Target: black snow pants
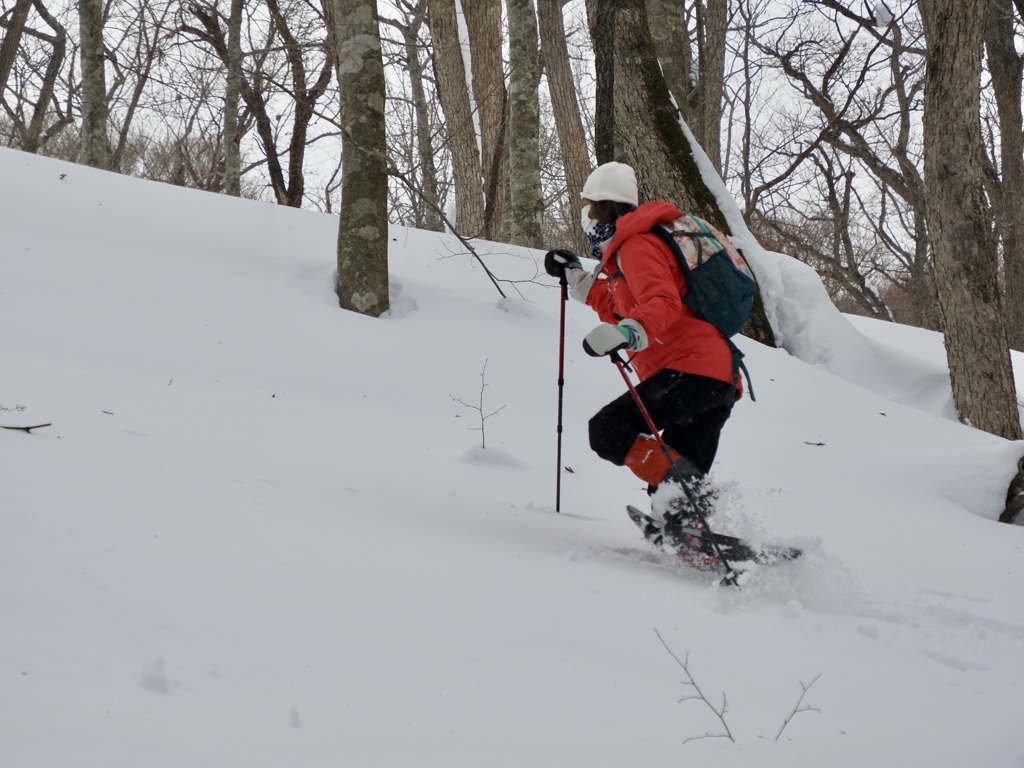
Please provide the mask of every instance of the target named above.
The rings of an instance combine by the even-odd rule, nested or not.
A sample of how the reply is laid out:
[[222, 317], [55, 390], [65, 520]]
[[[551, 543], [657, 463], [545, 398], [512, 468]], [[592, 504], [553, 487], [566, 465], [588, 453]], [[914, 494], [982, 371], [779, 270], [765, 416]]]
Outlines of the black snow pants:
[[[721, 430], [730, 416], [736, 397], [736, 388], [726, 382], [698, 375], [664, 369], [636, 386], [636, 390], [667, 445], [687, 459], [704, 475], [709, 472], [718, 449]], [[638, 437], [651, 432], [631, 394], [627, 392], [605, 406], [592, 417], [589, 423], [590, 446], [600, 457], [622, 467], [628, 452]]]

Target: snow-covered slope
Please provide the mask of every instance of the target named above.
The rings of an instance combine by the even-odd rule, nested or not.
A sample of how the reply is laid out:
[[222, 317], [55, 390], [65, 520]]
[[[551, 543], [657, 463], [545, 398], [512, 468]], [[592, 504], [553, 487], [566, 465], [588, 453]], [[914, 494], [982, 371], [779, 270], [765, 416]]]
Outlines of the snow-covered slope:
[[[800, 544], [808, 554], [792, 566], [760, 571], [743, 591], [715, 589], [700, 575], [677, 570], [647, 549], [622, 509], [645, 498], [636, 479], [590, 454], [585, 420], [623, 387], [614, 367], [583, 355], [578, 342], [595, 318], [575, 302], [568, 306], [561, 512], [554, 513], [559, 294], [530, 251], [494, 244], [486, 262], [506, 283], [506, 301], [451, 237], [392, 228], [392, 316], [373, 320], [338, 310], [332, 288], [336, 218], [167, 187], [0, 149], [0, 426], [52, 425], [27, 433], [0, 429], [0, 766], [60, 767], [665, 765], [707, 760], [722, 768], [918, 764], [987, 767], [1023, 765], [1024, 530], [994, 523], [1022, 447], [961, 426], [945, 411], [942, 346], [927, 332], [843, 318], [850, 331], [822, 328], [807, 305], [776, 306], [809, 362], [741, 340], [759, 400], [742, 400], [727, 426], [714, 475], [722, 490], [717, 526], [728, 532]], [[734, 741], [714, 713], [691, 696], [680, 662], [723, 716]]]

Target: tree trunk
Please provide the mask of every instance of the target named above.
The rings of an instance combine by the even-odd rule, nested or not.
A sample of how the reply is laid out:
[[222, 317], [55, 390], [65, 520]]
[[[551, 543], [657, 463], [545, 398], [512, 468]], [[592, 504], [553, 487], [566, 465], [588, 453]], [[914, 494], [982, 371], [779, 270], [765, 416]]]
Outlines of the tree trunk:
[[[30, 96], [24, 93], [17, 94], [20, 101], [13, 104], [13, 109], [6, 114], [14, 123], [13, 127], [18, 136], [17, 145], [23, 152], [36, 153], [49, 141], [57, 137], [66, 128], [75, 122], [69, 105], [67, 112], [56, 108], [57, 119], [48, 125], [46, 121], [51, 114], [50, 110], [55, 102], [56, 85], [61, 76], [65, 61], [67, 42], [67, 31], [39, 0], [35, 0], [32, 4], [45, 24], [53, 30], [52, 36], [24, 27], [22, 32], [43, 40], [52, 47], [36, 93]], [[17, 57], [17, 45], [9, 52], [14, 62]], [[5, 36], [2, 45], [7, 46], [9, 37]], [[26, 109], [25, 105], [30, 105], [32, 109]]]
[[617, 0], [587, 0], [588, 22], [594, 51], [596, 76], [594, 129], [596, 161], [598, 165], [616, 160], [619, 154], [616, 144], [615, 102], [616, 40]]
[[[684, 0], [648, 0], [647, 7], [650, 29], [657, 56], [668, 87], [684, 120], [694, 129], [693, 109], [696, 92], [694, 88], [692, 49], [684, 4]], [[700, 132], [694, 131], [696, 137], [700, 140]]]
[[1009, 345], [1013, 349], [1024, 351], [1024, 124], [1021, 107], [1024, 58], [1017, 54], [1014, 44], [1015, 28], [1012, 0], [991, 0], [986, 5], [988, 10], [985, 37], [990, 72], [999, 115], [1000, 139], [1001, 191], [997, 214], [997, 232], [1003, 245], [1003, 307]]
[[697, 90], [698, 116], [696, 128], [691, 127], [697, 139], [717, 171], [721, 174], [721, 130], [723, 115], [725, 48], [728, 17], [726, 0], [707, 0], [703, 11], [700, 15], [700, 49]]
[[122, 101], [120, 112], [122, 116], [113, 135], [109, 168], [119, 173], [130, 173], [137, 156], [131, 141], [139, 132], [134, 122], [136, 115], [144, 113], [143, 96], [148, 95], [152, 74], [158, 58], [164, 59], [164, 39], [167, 25], [171, 17], [171, 8], [166, 5], [158, 9], [140, 9], [140, 14], [152, 11], [154, 17], [140, 25], [138, 42], [126, 64], [115, 69], [122, 83], [126, 80], [125, 71], [131, 71], [134, 76], [134, 83], [126, 101]]
[[454, 0], [428, 0], [428, 23], [433, 44], [433, 56], [436, 86], [447, 126], [447, 143], [451, 154], [455, 189], [455, 224], [461, 234], [470, 237], [478, 236], [483, 230], [484, 210], [481, 182], [481, 165], [469, 94], [468, 77], [459, 37]]
[[[1024, 59], [1016, 53], [1014, 42], [1014, 10], [1010, 0], [994, 0], [989, 5], [985, 34], [989, 63], [999, 116], [1001, 151], [1001, 183], [1000, 210], [997, 219], [998, 234], [1002, 238], [1004, 278], [1003, 304], [1009, 347], [1024, 351], [1024, 135], [1022, 131], [1021, 95], [1024, 72]], [[1007, 492], [1006, 503], [1000, 522], [1024, 525], [1024, 459], [1018, 463], [1018, 471]]]
[[537, 248], [541, 247], [541, 220], [542, 214], [539, 141], [540, 121], [538, 92], [540, 72], [537, 23], [532, 0], [507, 0], [510, 56], [508, 145], [510, 206], [508, 213], [508, 230], [511, 243]]
[[721, 171], [721, 131], [723, 111], [725, 48], [728, 14], [726, 0], [704, 0], [693, 3], [697, 13], [696, 56], [694, 58], [683, 0], [647, 0], [647, 12], [656, 53], [667, 85], [685, 122], [717, 170]]
[[989, 229], [989, 214], [982, 183], [983, 156], [980, 123], [980, 86], [984, 5], [954, 0], [932, 0], [928, 12], [924, 114], [925, 193], [939, 301], [954, 400], [962, 422], [1013, 441], [1022, 437], [998, 284], [995, 241]]
[[419, 226], [430, 231], [443, 231], [440, 209], [440, 199], [434, 148], [432, 141], [431, 120], [424, 85], [426, 75], [420, 52], [422, 47], [420, 35], [426, 13], [426, 0], [418, 0], [408, 24], [400, 26], [404, 44], [416, 123], [415, 130], [416, 153], [419, 159], [419, 180], [424, 204], [418, 204], [416, 219]]
[[103, 36], [103, 0], [79, 0], [79, 10], [82, 80], [81, 107], [82, 116], [81, 145], [78, 162], [85, 165], [105, 169], [109, 168], [110, 146], [107, 132], [108, 108], [105, 80], [105, 50]]
[[503, 221], [504, 197], [506, 193], [506, 140], [507, 98], [501, 56], [502, 49], [501, 0], [462, 0], [461, 4], [469, 38], [471, 54], [472, 90], [480, 128], [481, 161], [485, 200], [484, 237], [497, 240], [505, 232]]
[[238, 125], [238, 112], [243, 82], [241, 35], [243, 0], [231, 0], [229, 22], [228, 26], [227, 71], [223, 136], [224, 170], [224, 193], [236, 197], [240, 196], [240, 177], [241, 173], [240, 140]]
[[914, 238], [913, 243], [913, 257], [910, 264], [909, 286], [913, 309], [915, 324], [928, 329], [941, 329], [941, 319], [937, 304], [937, 297], [935, 287], [934, 265], [931, 252], [925, 207], [921, 205], [913, 209]]
[[[537, 6], [543, 66], [546, 74], [565, 175], [567, 200], [574, 216], [582, 206], [580, 194], [590, 170], [585, 135], [578, 105], [576, 88], [570, 65], [566, 42], [561, 0], [537, 0]], [[585, 245], [581, 237], [577, 249]]]
[[377, 317], [389, 310], [388, 262], [388, 185], [385, 113], [385, 85], [378, 16], [374, 0], [335, 0], [334, 8], [342, 134], [342, 173], [337, 260], [337, 291], [342, 308]]
[[[287, 60], [291, 81], [290, 93], [294, 106], [291, 137], [289, 142], [287, 177], [283, 187], [275, 190], [280, 204], [298, 208], [302, 206], [305, 190], [304, 161], [309, 125], [314, 115], [318, 99], [325, 93], [331, 78], [331, 65], [327, 61], [321, 68], [316, 81], [311, 84], [307, 82], [302, 42], [296, 38], [289, 26], [289, 21], [286, 16], [287, 8], [282, 9], [278, 0], [265, 0]], [[367, 29], [372, 25], [379, 46], [379, 31], [376, 23], [370, 24], [369, 20], [362, 20]]]
[[0, 98], [6, 88], [7, 81], [17, 55], [30, 8], [33, 0], [17, 0], [12, 12], [10, 20], [6, 26], [6, 31], [0, 46]]
[[641, 199], [668, 199], [683, 209], [710, 221], [725, 231], [726, 224], [713, 195], [703, 182], [689, 143], [679, 123], [679, 114], [673, 106], [668, 89], [659, 67], [650, 35], [643, 0], [614, 0], [615, 10], [614, 122], [617, 153], [636, 170]]

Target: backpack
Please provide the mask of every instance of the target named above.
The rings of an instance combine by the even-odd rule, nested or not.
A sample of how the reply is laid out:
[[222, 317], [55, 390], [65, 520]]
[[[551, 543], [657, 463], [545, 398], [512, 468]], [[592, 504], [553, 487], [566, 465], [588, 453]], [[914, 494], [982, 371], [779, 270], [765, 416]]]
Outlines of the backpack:
[[723, 233], [702, 219], [691, 215], [685, 215], [671, 223], [671, 227], [657, 225], [650, 231], [665, 242], [674, 255], [687, 284], [687, 295], [680, 298], [693, 312], [696, 317], [712, 324], [724, 337], [731, 350], [734, 376], [738, 379], [741, 369], [747, 378], [751, 400], [755, 400], [749, 374], [742, 360], [743, 354], [729, 338], [741, 330], [751, 313], [756, 292], [756, 282], [744, 259]]
[[697, 318], [712, 323], [727, 340], [740, 331], [751, 313], [756, 289], [756, 283], [744, 259], [724, 235], [708, 223], [692, 215], [685, 215], [671, 223], [671, 228], [661, 225], [656, 226], [650, 231], [663, 240], [673, 253], [688, 286], [688, 294], [681, 299], [693, 312]]

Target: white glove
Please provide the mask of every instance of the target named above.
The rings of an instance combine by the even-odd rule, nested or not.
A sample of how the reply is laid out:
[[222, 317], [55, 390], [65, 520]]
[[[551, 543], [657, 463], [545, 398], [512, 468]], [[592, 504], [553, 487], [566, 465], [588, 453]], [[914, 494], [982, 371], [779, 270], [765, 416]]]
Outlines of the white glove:
[[636, 351], [646, 348], [647, 340], [645, 330], [635, 320], [625, 319], [618, 325], [603, 323], [594, 328], [584, 339], [583, 347], [587, 354], [597, 357], [612, 354], [621, 349]]

